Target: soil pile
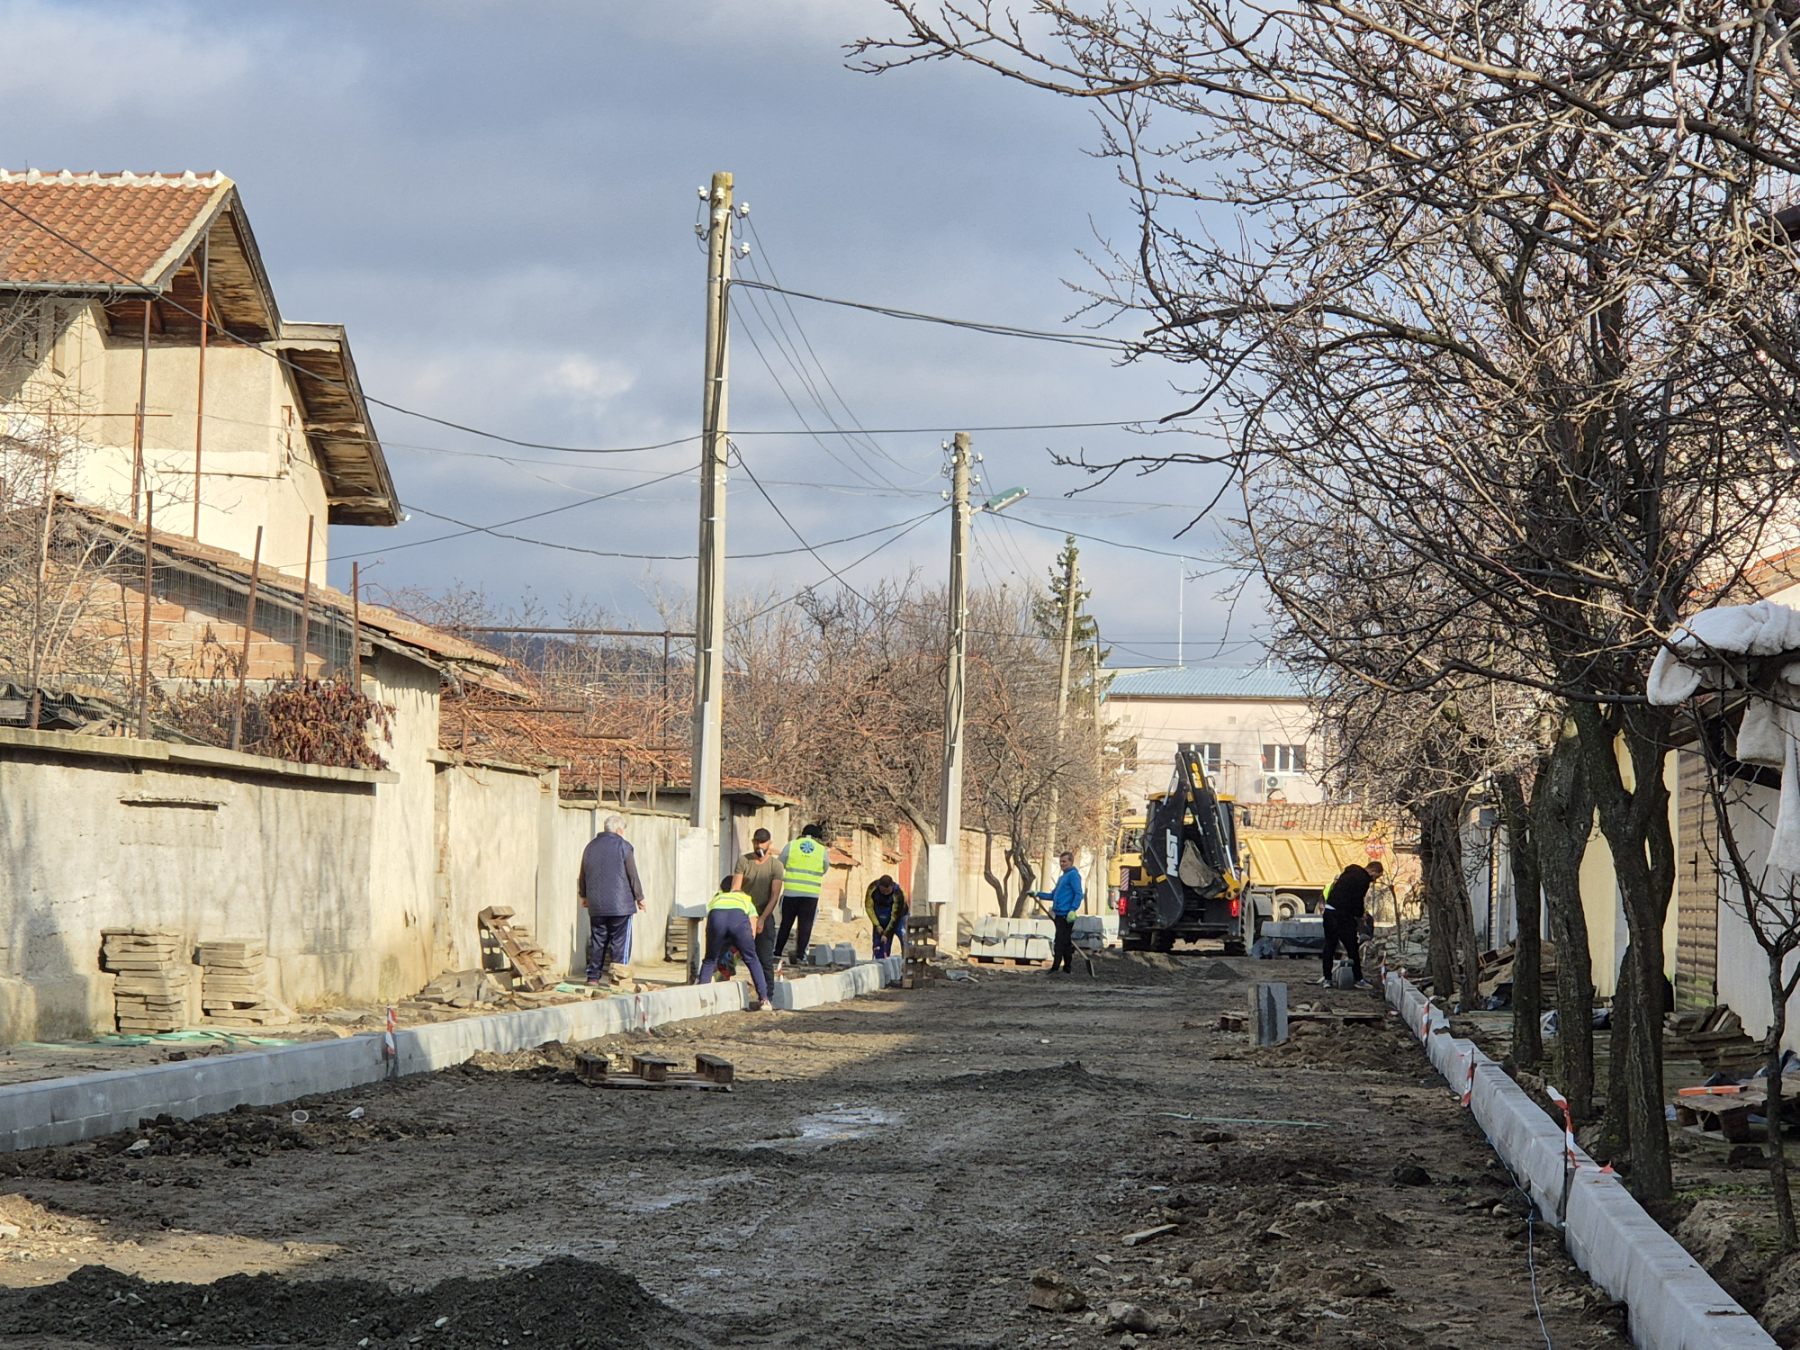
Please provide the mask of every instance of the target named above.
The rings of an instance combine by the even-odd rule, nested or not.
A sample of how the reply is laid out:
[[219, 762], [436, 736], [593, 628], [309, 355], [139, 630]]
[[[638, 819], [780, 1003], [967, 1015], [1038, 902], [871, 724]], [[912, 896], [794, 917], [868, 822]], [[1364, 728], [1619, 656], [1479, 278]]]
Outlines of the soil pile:
[[423, 1291], [400, 1291], [366, 1280], [295, 1281], [272, 1275], [231, 1276], [209, 1285], [148, 1282], [97, 1266], [82, 1267], [60, 1284], [0, 1295], [0, 1336], [52, 1335], [110, 1345], [156, 1346], [198, 1343], [311, 1347], [399, 1347], [424, 1338], [436, 1350], [488, 1350], [509, 1340], [590, 1350], [602, 1347], [703, 1346], [714, 1343], [683, 1329], [680, 1317], [628, 1276], [606, 1265], [559, 1257], [534, 1268], [485, 1279], [455, 1278]]

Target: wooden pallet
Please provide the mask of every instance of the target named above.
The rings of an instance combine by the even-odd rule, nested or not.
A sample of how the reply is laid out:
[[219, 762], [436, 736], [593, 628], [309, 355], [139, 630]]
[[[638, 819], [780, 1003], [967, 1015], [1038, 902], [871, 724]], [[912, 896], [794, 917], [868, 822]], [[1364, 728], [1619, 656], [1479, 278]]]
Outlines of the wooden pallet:
[[683, 1089], [730, 1092], [735, 1075], [732, 1063], [716, 1055], [698, 1054], [694, 1072], [675, 1071], [676, 1061], [657, 1055], [632, 1054], [630, 1072], [622, 1072], [613, 1067], [609, 1056], [583, 1054], [576, 1057], [576, 1071], [579, 1077], [592, 1086], [611, 1089]]
[[536, 993], [553, 988], [560, 980], [546, 968], [544, 954], [529, 943], [528, 937], [512, 922], [514, 911], [507, 906], [491, 906], [480, 911], [478, 917], [479, 923], [499, 946], [526, 989]]

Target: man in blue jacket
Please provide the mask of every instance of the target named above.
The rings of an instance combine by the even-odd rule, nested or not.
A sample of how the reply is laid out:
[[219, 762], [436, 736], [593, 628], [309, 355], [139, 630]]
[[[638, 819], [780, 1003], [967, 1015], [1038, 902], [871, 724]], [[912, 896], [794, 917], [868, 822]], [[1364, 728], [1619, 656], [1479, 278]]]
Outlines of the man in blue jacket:
[[1035, 893], [1037, 899], [1049, 902], [1055, 931], [1051, 972], [1061, 969], [1065, 973], [1073, 973], [1073, 917], [1083, 904], [1084, 895], [1082, 879], [1073, 854], [1066, 851], [1058, 856], [1062, 871], [1053, 891]]
[[578, 875], [578, 893], [582, 907], [588, 911], [590, 930], [586, 975], [588, 985], [600, 985], [611, 980], [610, 968], [615, 959], [622, 962], [632, 917], [645, 909], [644, 892], [635, 863], [634, 848], [623, 836], [624, 818], [613, 814], [605, 819], [601, 833], [586, 846]]

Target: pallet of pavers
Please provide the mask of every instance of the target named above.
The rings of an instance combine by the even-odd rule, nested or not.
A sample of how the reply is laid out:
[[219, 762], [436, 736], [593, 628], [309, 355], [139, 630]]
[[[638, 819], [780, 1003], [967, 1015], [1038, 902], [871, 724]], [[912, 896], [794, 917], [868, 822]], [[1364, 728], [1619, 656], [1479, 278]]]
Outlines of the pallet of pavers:
[[114, 973], [115, 1018], [120, 1032], [154, 1034], [179, 1030], [186, 1024], [189, 983], [188, 962], [184, 935], [172, 930], [107, 929], [102, 932], [102, 968]]
[[661, 1056], [646, 1054], [631, 1054], [629, 1072], [617, 1070], [606, 1054], [581, 1054], [576, 1056], [576, 1073], [585, 1082], [597, 1087], [613, 1089], [687, 1089], [730, 1092], [734, 1077], [734, 1067], [730, 1062], [711, 1054], [697, 1054], [695, 1069], [692, 1073], [677, 1070], [675, 1061]]
[[1055, 926], [1050, 919], [1004, 917], [993, 915], [984, 915], [977, 918], [971, 935], [970, 956], [972, 960], [987, 962], [1010, 960], [1021, 963], [1048, 960], [1052, 955]]
[[203, 1015], [208, 1023], [231, 1027], [256, 1027], [287, 1024], [292, 1018], [291, 1011], [268, 994], [266, 983], [266, 944], [260, 940], [203, 940], [199, 947], [199, 962], [202, 968], [201, 998]]

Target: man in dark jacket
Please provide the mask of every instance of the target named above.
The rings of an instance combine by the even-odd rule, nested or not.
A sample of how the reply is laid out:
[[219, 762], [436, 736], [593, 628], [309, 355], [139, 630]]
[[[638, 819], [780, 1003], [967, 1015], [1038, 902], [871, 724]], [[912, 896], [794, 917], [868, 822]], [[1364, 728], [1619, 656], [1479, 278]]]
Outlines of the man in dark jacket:
[[1384, 864], [1374, 860], [1365, 868], [1355, 864], [1348, 865], [1325, 891], [1324, 920], [1323, 985], [1330, 986], [1338, 946], [1342, 946], [1351, 963], [1357, 987], [1368, 988], [1360, 963], [1359, 928], [1365, 912], [1367, 894], [1371, 886], [1384, 872]]
[[624, 818], [613, 814], [605, 819], [601, 832], [585, 848], [578, 876], [578, 892], [582, 907], [588, 910], [590, 929], [586, 976], [589, 985], [598, 985], [609, 980], [612, 961], [623, 957], [633, 914], [645, 910], [644, 892], [635, 863], [634, 847], [623, 838]]

